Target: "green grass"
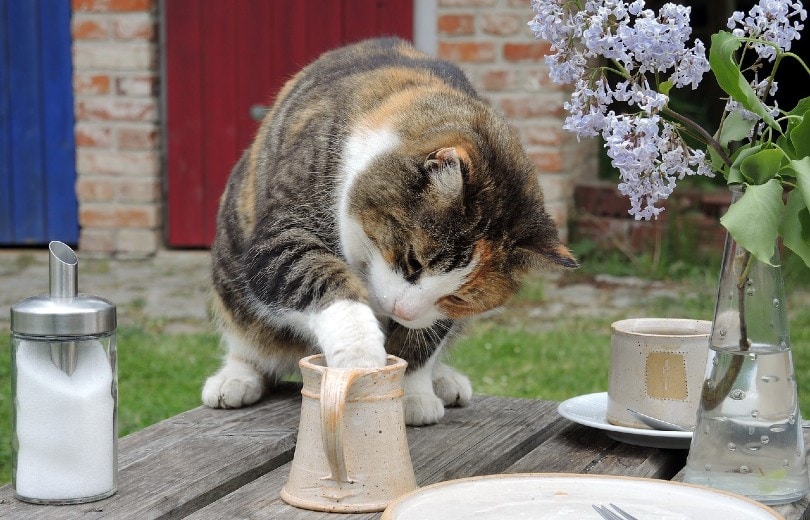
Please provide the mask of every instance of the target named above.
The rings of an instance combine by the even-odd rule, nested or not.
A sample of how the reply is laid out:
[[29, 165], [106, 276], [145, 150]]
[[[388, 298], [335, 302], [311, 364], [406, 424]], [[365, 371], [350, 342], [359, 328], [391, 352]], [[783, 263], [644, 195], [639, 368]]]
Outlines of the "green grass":
[[218, 337], [210, 333], [203, 333], [172, 335], [129, 327], [119, 330], [118, 358], [119, 390], [119, 431], [122, 436], [164, 419], [200, 405], [200, 392], [205, 379], [219, 366], [221, 358]]
[[609, 362], [609, 349], [604, 348], [604, 333], [599, 324], [588, 320], [578, 319], [566, 321], [566, 328], [556, 327], [547, 331], [534, 332], [486, 322], [475, 325], [453, 350], [450, 359], [453, 366], [470, 376], [475, 393], [505, 396], [559, 400], [574, 395], [604, 390], [607, 383], [607, 373], [604, 369]]
[[[657, 298], [623, 310], [620, 314], [610, 315], [607, 311], [602, 315], [587, 318], [570, 317], [544, 322], [542, 318], [516, 318], [531, 301], [520, 295], [501, 315], [474, 324], [456, 344], [450, 354], [450, 364], [470, 376], [475, 393], [540, 399], [563, 400], [577, 395], [607, 390], [608, 372], [610, 361], [610, 324], [617, 319], [645, 316], [668, 317], [686, 317], [711, 320], [715, 301], [715, 283], [701, 283], [702, 275], [684, 283], [685, 292], [678, 298]], [[810, 292], [803, 281], [788, 279], [786, 283], [792, 348], [803, 418], [810, 418], [810, 304]], [[808, 275], [797, 270], [797, 275], [804, 278]], [[533, 292], [543, 292], [534, 287]]]
[[[470, 377], [476, 393], [525, 398], [560, 400], [587, 393], [606, 391], [610, 358], [610, 324], [614, 321], [631, 316], [687, 317], [711, 320], [715, 296], [708, 297], [700, 292], [687, 291], [680, 299], [658, 298], [614, 314], [606, 313], [593, 317], [570, 317], [549, 321], [541, 317], [527, 318], [521, 316], [525, 308], [542, 301], [527, 298], [524, 290], [506, 309], [502, 315], [474, 324], [451, 351], [450, 363]], [[542, 292], [535, 288], [528, 294]], [[529, 285], [542, 283], [534, 279]]]

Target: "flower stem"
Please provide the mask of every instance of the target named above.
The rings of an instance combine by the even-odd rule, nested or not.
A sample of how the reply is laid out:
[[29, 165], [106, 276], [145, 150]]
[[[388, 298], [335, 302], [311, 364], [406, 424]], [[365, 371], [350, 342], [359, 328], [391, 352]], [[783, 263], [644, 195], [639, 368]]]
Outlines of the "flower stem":
[[[744, 356], [738, 355], [732, 357], [729, 367], [713, 387], [708, 384], [708, 380], [704, 382], [702, 396], [702, 405], [704, 410], [711, 410], [717, 407], [724, 399], [729, 392], [741, 369], [744, 361]], [[748, 335], [745, 313], [745, 288], [749, 273], [754, 261], [754, 257], [749, 251], [745, 251], [742, 261], [745, 264], [736, 284], [738, 304], [739, 326], [740, 337], [739, 342], [739, 352], [747, 352], [751, 345]]]
[[667, 107], [665, 107], [662, 112], [676, 120], [684, 124], [699, 135], [699, 136], [706, 144], [714, 149], [728, 167], [733, 163], [720, 143], [713, 137], [702, 127], [697, 123], [689, 118]]

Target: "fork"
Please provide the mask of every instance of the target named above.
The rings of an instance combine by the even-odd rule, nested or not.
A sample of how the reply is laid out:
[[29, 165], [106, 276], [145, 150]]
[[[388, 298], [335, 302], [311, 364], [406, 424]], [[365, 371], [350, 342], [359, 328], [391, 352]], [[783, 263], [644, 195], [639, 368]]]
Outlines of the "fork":
[[592, 507], [604, 520], [638, 520], [636, 517], [625, 511], [614, 504], [609, 504], [615, 512], [603, 505], [599, 505], [593, 504]]

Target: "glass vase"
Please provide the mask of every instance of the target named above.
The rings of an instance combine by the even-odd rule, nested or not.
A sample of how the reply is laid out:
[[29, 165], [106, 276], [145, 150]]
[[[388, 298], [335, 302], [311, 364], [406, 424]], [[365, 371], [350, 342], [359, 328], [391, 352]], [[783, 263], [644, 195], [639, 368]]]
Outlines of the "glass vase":
[[[789, 503], [802, 498], [810, 487], [806, 463], [796, 382], [792, 358], [779, 250], [776, 246], [770, 264], [758, 261], [727, 234], [723, 254], [706, 371], [696, 423], [685, 470], [684, 481], [734, 492], [767, 504]], [[732, 188], [732, 204], [742, 196], [742, 188]]]

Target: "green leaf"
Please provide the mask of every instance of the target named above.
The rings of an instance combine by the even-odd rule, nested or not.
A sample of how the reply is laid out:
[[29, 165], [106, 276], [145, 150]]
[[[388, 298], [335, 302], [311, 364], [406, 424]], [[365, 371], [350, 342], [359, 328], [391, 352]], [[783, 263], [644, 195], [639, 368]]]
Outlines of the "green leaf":
[[[806, 97], [798, 101], [796, 105], [788, 114], [791, 116], [796, 116], [803, 117], [809, 113], [810, 113], [810, 97]], [[791, 117], [788, 121], [788, 134], [799, 122], [796, 117]]]
[[805, 206], [810, 208], [810, 157], [803, 157], [805, 158], [790, 161], [787, 167], [793, 170], [796, 176], [798, 189], [793, 191], [798, 191], [801, 195], [804, 202]]
[[748, 182], [758, 185], [762, 184], [775, 177], [783, 162], [786, 158], [782, 150], [775, 148], [770, 148], [759, 151], [744, 158], [740, 163], [739, 167], [742, 174]]
[[739, 149], [732, 157], [732, 164], [729, 170], [727, 181], [728, 184], [741, 184], [745, 182], [744, 176], [740, 170], [741, 163], [748, 157], [760, 151], [763, 145], [752, 146], [748, 145]]
[[770, 264], [785, 207], [782, 200], [782, 187], [779, 181], [774, 178], [764, 184], [747, 186], [744, 194], [739, 200], [730, 206], [728, 211], [721, 219], [721, 223], [739, 245], [752, 253], [757, 260]]
[[798, 255], [809, 268], [810, 266], [810, 213], [801, 195], [797, 190], [793, 190], [788, 196], [787, 204], [782, 219], [780, 227], [784, 245]]
[[798, 158], [792, 143], [788, 137], [784, 135], [780, 135], [777, 140], [777, 146], [782, 149], [787, 157], [793, 159]]
[[800, 157], [805, 156], [810, 156], [810, 118], [806, 115], [802, 117], [802, 120], [789, 131], [789, 138], [793, 146], [796, 155]]
[[726, 167], [726, 163], [717, 151], [712, 147], [710, 145], [707, 149], [709, 156], [710, 160], [710, 164], [713, 171], [720, 172], [724, 172], [724, 175], [726, 175], [725, 171]]
[[726, 31], [720, 31], [712, 35], [709, 56], [710, 67], [714, 74], [720, 87], [734, 99], [743, 105], [742, 106], [760, 116], [770, 126], [778, 131], [782, 130], [768, 112], [767, 108], [757, 95], [743, 75], [738, 64], [734, 60], [735, 53], [742, 44], [741, 40]]
[[660, 86], [658, 88], [659, 93], [666, 95], [669, 95], [669, 93], [674, 85], [674, 82], [671, 80], [667, 80], [658, 85]]
[[718, 135], [718, 141], [723, 147], [727, 147], [730, 142], [739, 141], [749, 136], [753, 127], [754, 127], [757, 121], [747, 119], [739, 112], [730, 112], [723, 122], [722, 126]]

